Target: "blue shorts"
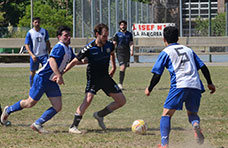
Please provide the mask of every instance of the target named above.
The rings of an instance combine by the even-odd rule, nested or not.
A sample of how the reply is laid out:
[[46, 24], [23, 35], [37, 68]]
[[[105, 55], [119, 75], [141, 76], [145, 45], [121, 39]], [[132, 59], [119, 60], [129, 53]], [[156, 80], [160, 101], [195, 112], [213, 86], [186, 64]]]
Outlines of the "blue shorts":
[[198, 112], [200, 104], [201, 96], [201, 90], [189, 88], [170, 88], [169, 94], [168, 95], [164, 104], [164, 108], [171, 109], [182, 110], [183, 106], [184, 101], [185, 102], [185, 106], [188, 111], [193, 112]]
[[43, 94], [46, 93], [47, 97], [55, 97], [62, 96], [61, 93], [60, 89], [57, 83], [51, 81], [46, 78], [44, 78], [40, 76], [37, 73], [34, 77], [33, 84], [30, 90], [29, 95], [31, 98], [37, 101], [39, 101]]
[[39, 64], [41, 63], [42, 66], [46, 63], [48, 59], [48, 55], [42, 55], [44, 56], [37, 57], [36, 56], [37, 60], [35, 63], [30, 55], [30, 71], [35, 71], [39, 69]]

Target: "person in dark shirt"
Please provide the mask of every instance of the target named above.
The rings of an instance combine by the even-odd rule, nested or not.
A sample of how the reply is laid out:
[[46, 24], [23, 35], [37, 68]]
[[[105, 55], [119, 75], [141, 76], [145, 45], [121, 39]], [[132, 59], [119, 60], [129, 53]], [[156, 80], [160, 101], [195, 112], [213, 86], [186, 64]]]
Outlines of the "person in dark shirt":
[[119, 82], [118, 86], [122, 89], [123, 89], [123, 83], [125, 75], [125, 71], [127, 67], [129, 67], [130, 56], [133, 56], [133, 51], [134, 47], [133, 42], [133, 38], [132, 33], [126, 30], [127, 28], [127, 22], [123, 20], [119, 22], [119, 24], [120, 30], [114, 35], [113, 42], [114, 43], [116, 47], [116, 51], [117, 59], [119, 63], [120, 68], [119, 77]]
[[[96, 39], [91, 42], [87, 45], [81, 50], [73, 61], [66, 67], [65, 71], [67, 71], [77, 64], [80, 64], [88, 62], [87, 71], [87, 83], [85, 91], [85, 97], [81, 105], [79, 105], [76, 111], [73, 122], [70, 128], [69, 127], [69, 132], [79, 134], [82, 132], [77, 128], [80, 122], [84, 113], [89, 106], [92, 101], [95, 94], [101, 89], [106, 93], [106, 95], [111, 97], [115, 100], [112, 102], [103, 109], [93, 114], [94, 118], [98, 121], [100, 127], [104, 130], [106, 130], [106, 127], [102, 119], [107, 115], [111, 113], [115, 110], [121, 107], [126, 103], [126, 99], [121, 90], [112, 78], [116, 69], [115, 61], [114, 44], [110, 41], [108, 41], [109, 30], [106, 24], [97, 24], [94, 29], [94, 34]], [[109, 64], [111, 58], [111, 62], [112, 68], [109, 73]]]

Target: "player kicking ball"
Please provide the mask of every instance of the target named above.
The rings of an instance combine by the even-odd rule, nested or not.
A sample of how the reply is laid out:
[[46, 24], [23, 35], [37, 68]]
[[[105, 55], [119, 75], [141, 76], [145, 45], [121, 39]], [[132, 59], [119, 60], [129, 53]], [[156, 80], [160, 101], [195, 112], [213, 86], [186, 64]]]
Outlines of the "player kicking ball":
[[66, 66], [75, 56], [73, 52], [71, 47], [69, 46], [71, 37], [70, 28], [66, 26], [60, 26], [57, 32], [57, 37], [59, 41], [54, 47], [50, 53], [50, 57], [47, 62], [37, 73], [34, 78], [34, 81], [30, 90], [28, 99], [21, 100], [14, 104], [10, 106], [6, 106], [3, 111], [1, 117], [1, 123], [6, 126], [8, 122], [8, 117], [13, 113], [21, 110], [25, 108], [30, 108], [34, 106], [40, 99], [44, 93], [46, 94], [52, 105], [52, 106], [45, 111], [31, 126], [32, 129], [40, 133], [47, 133], [48, 131], [43, 128], [43, 124], [52, 118], [61, 110], [62, 106], [62, 97], [59, 85], [64, 84], [64, 81], [62, 75], [63, 71]]
[[[76, 64], [86, 58], [88, 59], [87, 74], [87, 83], [85, 91], [85, 96], [83, 101], [81, 105], [79, 105], [76, 111], [73, 122], [70, 128], [69, 127], [69, 132], [72, 133], [81, 134], [82, 132], [78, 130], [78, 126], [82, 118], [82, 117], [86, 110], [88, 108], [97, 92], [101, 89], [107, 94], [105, 95], [112, 97], [114, 101], [112, 102], [103, 109], [99, 111], [94, 113], [94, 117], [98, 122], [99, 126], [104, 130], [106, 130], [106, 127], [103, 121], [104, 117], [111, 113], [115, 110], [121, 107], [126, 103], [126, 99], [121, 90], [112, 78], [116, 69], [115, 60], [114, 45], [112, 42], [108, 41], [108, 37], [109, 33], [107, 25], [103, 24], [97, 24], [94, 29], [94, 34], [96, 39], [89, 43], [86, 47], [81, 50], [74, 60], [66, 67], [65, 72], [71, 68]], [[109, 64], [111, 58], [112, 69], [109, 72]]]
[[163, 33], [164, 37], [164, 42], [167, 47], [162, 51], [158, 57], [156, 62], [151, 71], [154, 74], [151, 80], [149, 87], [145, 89], [145, 95], [149, 96], [154, 86], [158, 83], [163, 72], [165, 67], [166, 67], [170, 74], [171, 86], [168, 95], [164, 104], [164, 108], [160, 122], [161, 144], [157, 147], [162, 148], [167, 148], [169, 143], [169, 136], [171, 129], [171, 118], [174, 114], [176, 110], [182, 110], [183, 104], [185, 101], [185, 106], [187, 110], [187, 113], [189, 121], [192, 124], [196, 139], [198, 144], [204, 144], [204, 136], [201, 130], [200, 125], [200, 118], [197, 114], [200, 106], [201, 93], [205, 91], [202, 83], [199, 76], [198, 71], [200, 68], [206, 80], [211, 94], [215, 92], [216, 89], [212, 82], [209, 71], [207, 67], [194, 52], [193, 50], [183, 45], [177, 44], [178, 38], [178, 29], [175, 27], [169, 26], [165, 28]]

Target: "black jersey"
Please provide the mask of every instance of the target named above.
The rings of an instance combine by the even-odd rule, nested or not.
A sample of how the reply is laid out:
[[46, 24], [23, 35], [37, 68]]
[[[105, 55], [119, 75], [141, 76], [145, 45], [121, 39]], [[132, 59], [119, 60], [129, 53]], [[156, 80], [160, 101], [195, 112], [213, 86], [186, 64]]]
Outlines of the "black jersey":
[[127, 31], [125, 33], [120, 31], [118, 31], [114, 36], [113, 40], [117, 42], [117, 46], [116, 50], [117, 54], [130, 54], [130, 47], [129, 45], [132, 40], [133, 42], [133, 37], [131, 32]]
[[76, 57], [79, 61], [86, 57], [88, 58], [87, 74], [87, 78], [89, 79], [102, 77], [109, 74], [109, 65], [111, 52], [114, 50], [114, 45], [111, 41], [107, 41], [105, 45], [102, 47], [98, 47], [95, 42], [95, 40], [94, 40], [88, 44], [82, 49]]

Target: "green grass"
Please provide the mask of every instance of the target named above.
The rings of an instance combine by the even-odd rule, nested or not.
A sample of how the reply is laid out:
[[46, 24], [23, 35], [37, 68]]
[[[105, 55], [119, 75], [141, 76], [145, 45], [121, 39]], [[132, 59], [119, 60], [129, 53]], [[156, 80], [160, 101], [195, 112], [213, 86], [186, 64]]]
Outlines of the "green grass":
[[[42, 147], [59, 148], [65, 147], [84, 148], [105, 147], [114, 148], [128, 148], [137, 147], [135, 148], [154, 147], [160, 143], [160, 136], [159, 125], [163, 104], [168, 93], [169, 89], [169, 75], [166, 70], [159, 83], [148, 98], [144, 94], [144, 90], [148, 85], [152, 75], [150, 74], [151, 67], [132, 67], [127, 70], [124, 86], [126, 89], [124, 93], [127, 99], [127, 104], [122, 108], [116, 111], [105, 118], [105, 122], [108, 129], [106, 133], [102, 132], [94, 118], [92, 116], [93, 112], [97, 111], [103, 108], [113, 100], [108, 97], [101, 91], [95, 96], [92, 103], [86, 112], [80, 124], [79, 128], [83, 130], [87, 130], [87, 133], [80, 135], [69, 134], [68, 129], [72, 122], [76, 107], [81, 103], [84, 96], [84, 91], [86, 83], [85, 67], [76, 67], [64, 75], [65, 85], [60, 87], [62, 91], [63, 109], [56, 116], [45, 124], [45, 128], [51, 132], [45, 135], [38, 134], [31, 130], [29, 126], [48, 108], [50, 107], [50, 103], [45, 94], [37, 105], [32, 108], [23, 110], [10, 115], [9, 119], [12, 123], [12, 127], [6, 127], [0, 126], [0, 148], [9, 147], [13, 148], [20, 147], [44, 148]], [[199, 147], [208, 148], [228, 147], [228, 114], [227, 101], [228, 91], [227, 93], [228, 82], [227, 75], [228, 67], [209, 67], [214, 83], [217, 88], [216, 94], [211, 95], [208, 90], [203, 94], [199, 114], [201, 118], [201, 126], [206, 137], [204, 145]], [[27, 98], [29, 91], [29, 68], [0, 68], [0, 103], [2, 107], [13, 104], [19, 100]], [[188, 121], [185, 110], [176, 112], [172, 120], [172, 130], [170, 136], [170, 148], [182, 147], [191, 148], [197, 148], [193, 133], [191, 126]], [[137, 135], [131, 132], [131, 125], [135, 119], [142, 119], [147, 122], [149, 129], [146, 135]], [[117, 70], [114, 79], [118, 81], [118, 72]], [[204, 84], [206, 84], [204, 79], [201, 75]]]

